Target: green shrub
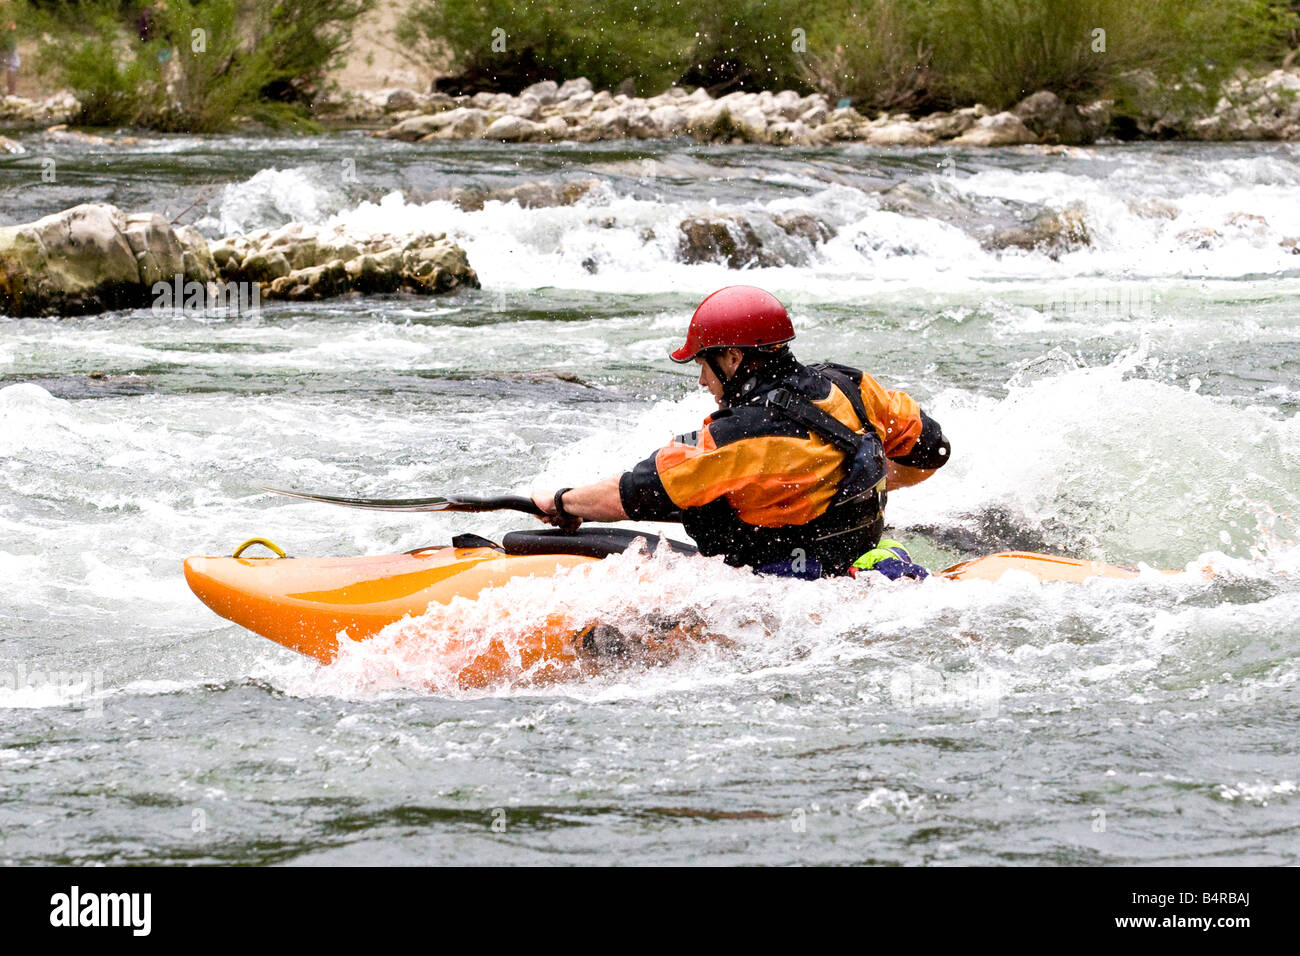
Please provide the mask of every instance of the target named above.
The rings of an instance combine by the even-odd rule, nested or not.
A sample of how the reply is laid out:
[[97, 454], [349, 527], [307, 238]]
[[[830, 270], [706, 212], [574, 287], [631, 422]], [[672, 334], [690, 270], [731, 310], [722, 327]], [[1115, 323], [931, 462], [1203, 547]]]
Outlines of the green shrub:
[[903, 0], [829, 0], [820, 9], [815, 31], [809, 38], [808, 54], [801, 68], [809, 82], [833, 100], [849, 97], [861, 108], [876, 110], [923, 110], [934, 100], [938, 78], [931, 68], [933, 44], [927, 40], [924, 18], [916, 3]]
[[452, 71], [500, 79], [499, 85], [509, 86], [512, 79], [544, 76], [589, 78], [597, 87], [613, 87], [631, 75], [641, 89], [650, 90], [668, 85], [685, 69], [694, 31], [673, 4], [657, 0], [485, 0], [473, 4], [456, 0], [420, 0], [398, 28], [398, 42], [435, 69], [450, 63]]
[[1042, 88], [1074, 101], [1112, 91], [1122, 96], [1126, 75], [1141, 69], [1156, 77], [1161, 94], [1173, 98], [1198, 94], [1212, 100], [1220, 82], [1236, 68], [1280, 55], [1285, 39], [1284, 7], [1273, 0], [937, 0], [926, 6], [926, 34], [933, 46], [933, 67], [940, 78], [936, 92], [939, 99], [952, 103], [982, 102], [1001, 109]]
[[138, 40], [134, 12], [115, 0], [84, 0], [51, 5], [41, 11], [38, 22], [48, 38], [40, 47], [42, 72], [53, 73], [77, 96], [83, 107], [76, 121], [84, 125], [138, 125], [168, 131], [209, 132], [225, 129], [240, 115], [287, 121], [286, 110], [268, 108], [264, 101], [269, 93], [276, 99], [308, 99], [345, 46], [356, 18], [373, 4], [374, 0], [323, 0], [302, 4], [278, 0], [169, 0], [165, 8], [154, 10], [154, 38], [145, 43]]

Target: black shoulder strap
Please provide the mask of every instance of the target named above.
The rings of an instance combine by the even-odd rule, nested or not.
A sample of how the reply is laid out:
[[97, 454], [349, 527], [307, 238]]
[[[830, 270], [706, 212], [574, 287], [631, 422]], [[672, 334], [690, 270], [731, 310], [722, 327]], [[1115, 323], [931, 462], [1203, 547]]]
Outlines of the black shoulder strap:
[[864, 440], [863, 435], [854, 431], [827, 412], [817, 407], [805, 397], [784, 388], [778, 388], [765, 394], [763, 404], [779, 408], [786, 416], [821, 436], [849, 455], [855, 455]]
[[874, 431], [864, 402], [862, 398], [860, 387], [845, 373], [827, 363], [816, 363], [807, 367], [832, 381], [841, 391], [850, 402], [864, 430], [869, 429]]

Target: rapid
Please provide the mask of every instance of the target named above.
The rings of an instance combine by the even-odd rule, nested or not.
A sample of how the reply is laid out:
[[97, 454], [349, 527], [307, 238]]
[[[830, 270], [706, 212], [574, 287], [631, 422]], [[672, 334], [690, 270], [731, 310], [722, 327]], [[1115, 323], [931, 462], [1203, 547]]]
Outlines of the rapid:
[[[303, 220], [391, 232], [445, 231], [464, 247], [483, 287], [436, 299], [396, 296], [263, 304], [250, 314], [136, 310], [63, 319], [0, 317], [0, 861], [11, 863], [212, 863], [1295, 864], [1300, 862], [1300, 419], [1300, 148], [1287, 144], [1158, 144], [988, 150], [700, 146], [678, 141], [515, 147], [479, 143], [405, 144], [348, 133], [300, 139], [158, 136], [109, 152], [27, 136], [28, 154], [0, 157], [0, 224], [23, 222], [89, 200], [183, 217], [211, 237]], [[917, 398], [952, 440], [953, 461], [925, 484], [890, 495], [890, 531], [932, 569], [995, 550], [1039, 550], [1142, 567], [1138, 579], [1047, 585], [1013, 575], [989, 582], [759, 579], [709, 559], [629, 554], [543, 580], [524, 580], [402, 622], [323, 667], [216, 617], [187, 590], [180, 562], [264, 534], [296, 555], [380, 554], [538, 525], [520, 514], [375, 514], [272, 498], [262, 485], [387, 497], [578, 484], [626, 469], [703, 418], [712, 402], [666, 354], [704, 294], [736, 281], [766, 287], [790, 306], [800, 359], [844, 361]], [[432, 662], [452, 628], [500, 640], [560, 612], [634, 631], [657, 615], [694, 620], [711, 636], [669, 659], [631, 660], [574, 681], [461, 690]], [[595, 181], [575, 203], [534, 208], [496, 201], [469, 210], [441, 197], [450, 187], [504, 188], [540, 181]], [[720, 218], [739, 246], [733, 260], [688, 261], [681, 223]], [[1070, 225], [1034, 250], [1006, 237], [1055, 216]], [[56, 161], [57, 182], [41, 180], [43, 157]]]

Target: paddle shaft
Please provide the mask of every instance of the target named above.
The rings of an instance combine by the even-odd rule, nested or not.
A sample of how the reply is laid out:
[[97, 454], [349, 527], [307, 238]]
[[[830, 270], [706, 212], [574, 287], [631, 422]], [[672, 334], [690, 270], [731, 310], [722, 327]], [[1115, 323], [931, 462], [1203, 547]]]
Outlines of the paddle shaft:
[[434, 496], [421, 498], [389, 499], [348, 497], [318, 494], [266, 487], [264, 491], [310, 501], [370, 510], [410, 512], [430, 512], [445, 511], [479, 513], [500, 510], [513, 510], [541, 517], [545, 514], [530, 498], [518, 495], [502, 495], [486, 496], [464, 495]]

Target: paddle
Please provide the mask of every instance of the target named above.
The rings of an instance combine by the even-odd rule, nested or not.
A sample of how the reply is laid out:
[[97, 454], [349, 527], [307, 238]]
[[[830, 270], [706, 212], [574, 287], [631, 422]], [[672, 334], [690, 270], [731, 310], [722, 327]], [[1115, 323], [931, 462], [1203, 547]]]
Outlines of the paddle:
[[459, 495], [401, 499], [378, 499], [324, 495], [267, 487], [263, 487], [264, 491], [305, 500], [364, 509], [407, 512], [433, 512], [444, 511], [477, 513], [499, 510], [514, 510], [541, 517], [543, 513], [530, 498], [516, 495], [482, 496]]

